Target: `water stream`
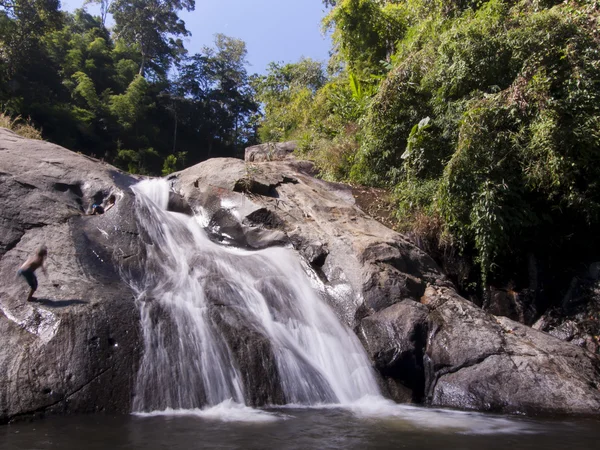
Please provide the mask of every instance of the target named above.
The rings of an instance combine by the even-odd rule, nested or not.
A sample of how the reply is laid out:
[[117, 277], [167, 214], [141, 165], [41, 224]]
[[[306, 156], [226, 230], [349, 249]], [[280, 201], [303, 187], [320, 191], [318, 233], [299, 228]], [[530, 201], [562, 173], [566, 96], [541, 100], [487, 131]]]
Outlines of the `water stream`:
[[[370, 363], [357, 337], [339, 321], [333, 312], [318, 296], [293, 252], [285, 248], [272, 248], [252, 252], [219, 245], [210, 240], [200, 225], [198, 218], [167, 211], [169, 187], [165, 180], [146, 180], [132, 187], [136, 195], [138, 221], [143, 228], [147, 254], [142, 280], [133, 281], [141, 313], [144, 344], [144, 354], [138, 375], [134, 411], [142, 412], [210, 407], [230, 400], [242, 405], [257, 396], [250, 389], [262, 390], [262, 398], [272, 402], [298, 405], [349, 404], [367, 396], [380, 396]], [[254, 368], [247, 368], [244, 358], [256, 357], [258, 366], [268, 366], [272, 359], [276, 370], [265, 370], [271, 379], [258, 382], [258, 386], [246, 386], [244, 382], [252, 382]], [[254, 356], [256, 344], [263, 354]]]

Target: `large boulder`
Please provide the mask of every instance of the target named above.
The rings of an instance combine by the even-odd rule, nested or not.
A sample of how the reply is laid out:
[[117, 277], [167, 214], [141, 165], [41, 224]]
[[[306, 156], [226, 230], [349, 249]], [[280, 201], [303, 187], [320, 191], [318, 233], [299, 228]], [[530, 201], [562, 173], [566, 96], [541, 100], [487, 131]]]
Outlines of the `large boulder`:
[[[171, 176], [172, 187], [184, 197], [198, 214], [205, 216], [214, 229], [234, 230], [231, 218], [237, 219], [243, 231], [236, 232], [238, 245], [253, 248], [262, 248], [270, 240], [272, 244], [289, 243], [304, 257], [316, 275], [322, 280], [337, 313], [348, 326], [355, 327], [366, 316], [407, 298], [419, 300], [428, 284], [451, 286], [432, 259], [402, 236], [364, 214], [355, 204], [351, 188], [342, 184], [325, 182], [314, 177], [312, 165], [304, 161], [274, 161], [259, 163], [248, 163], [234, 159], [218, 159], [209, 160]], [[263, 236], [258, 247], [246, 235]]]
[[[49, 143], [24, 139], [5, 129], [0, 129], [0, 283], [0, 332], [3, 342], [0, 350], [0, 423], [46, 412], [129, 411], [139, 352], [138, 345], [139, 321], [133, 293], [121, 279], [121, 270], [135, 272], [141, 251], [138, 242], [136, 225], [130, 213], [133, 206], [127, 188], [134, 180], [108, 165]], [[48, 247], [47, 278], [38, 271], [39, 287], [33, 302], [27, 303], [28, 285], [15, 273], [20, 266], [42, 243]], [[85, 216], [91, 204], [105, 199], [112, 194], [118, 197], [117, 205], [102, 216]]]
[[597, 413], [600, 409], [600, 359], [592, 353], [508, 319], [485, 312], [459, 295], [432, 259], [401, 235], [387, 228], [357, 208], [351, 187], [316, 179], [312, 164], [288, 158], [284, 161], [246, 162], [230, 159], [213, 159], [172, 175], [172, 186], [214, 229], [235, 230], [235, 244], [256, 249], [247, 235], [276, 232], [277, 239], [261, 241], [261, 246], [285, 243], [294, 247], [304, 260], [307, 271], [341, 320], [357, 332], [382, 379], [382, 387], [396, 400], [422, 402], [429, 405], [511, 413]]
[[426, 368], [426, 393], [429, 403], [435, 406], [454, 406], [466, 409], [496, 411], [512, 413], [564, 412], [571, 413], [596, 413], [600, 411], [600, 360], [592, 353], [581, 348], [567, 344], [551, 336], [504, 317], [492, 316], [465, 300], [449, 289], [429, 287], [422, 301], [430, 308], [427, 343], [424, 359]]

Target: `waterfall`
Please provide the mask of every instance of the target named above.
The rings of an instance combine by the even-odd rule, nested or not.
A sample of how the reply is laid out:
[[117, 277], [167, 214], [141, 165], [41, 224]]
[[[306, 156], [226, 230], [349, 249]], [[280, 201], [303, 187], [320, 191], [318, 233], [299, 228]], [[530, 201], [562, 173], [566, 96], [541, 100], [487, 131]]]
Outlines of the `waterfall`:
[[136, 214], [146, 246], [146, 256], [142, 269], [142, 276], [131, 280], [140, 310], [144, 349], [136, 383], [133, 411], [197, 408], [216, 405], [228, 400], [242, 404], [267, 402], [308, 405], [353, 402], [367, 395], [380, 395], [368, 358], [354, 333], [341, 323], [330, 308], [317, 294], [293, 251], [280, 247], [257, 251], [248, 251], [219, 245], [209, 240], [197, 218], [167, 211], [169, 184], [161, 179], [143, 181], [132, 188], [136, 196]]

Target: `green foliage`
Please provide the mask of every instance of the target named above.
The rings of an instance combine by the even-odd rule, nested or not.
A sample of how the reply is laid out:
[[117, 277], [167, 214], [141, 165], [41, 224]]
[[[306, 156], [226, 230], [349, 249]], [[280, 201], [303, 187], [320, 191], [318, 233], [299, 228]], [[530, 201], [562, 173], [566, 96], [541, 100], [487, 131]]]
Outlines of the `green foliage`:
[[[400, 201], [402, 210], [413, 204], [430, 211], [433, 204], [459, 242], [475, 248], [484, 283], [498, 262], [538, 247], [538, 238], [561, 240], [553, 227], [558, 215], [567, 212], [591, 224], [598, 221], [599, 192], [597, 186], [600, 141], [598, 132], [600, 89], [599, 45], [592, 32], [598, 16], [575, 14], [580, 10], [568, 4], [545, 9], [557, 2], [539, 2], [533, 7], [526, 2], [493, 1], [476, 3], [477, 9], [426, 19], [408, 32], [406, 40], [400, 42], [395, 67], [382, 85], [365, 121], [366, 138], [352, 170], [355, 179], [372, 183], [402, 186], [404, 193]], [[438, 184], [437, 192], [422, 187], [430, 185], [428, 179]], [[431, 117], [431, 123], [418, 122], [423, 117]], [[578, 228], [573, 223], [571, 233]]]
[[131, 128], [144, 113], [149, 106], [149, 103], [146, 95], [148, 91], [148, 84], [144, 77], [137, 75], [131, 83], [124, 94], [116, 95], [110, 97], [110, 103], [109, 107], [111, 112], [117, 117], [120, 124], [126, 129]]
[[310, 59], [302, 59], [299, 63], [282, 65], [275, 63], [270, 64], [267, 75], [255, 77], [252, 81], [253, 87], [256, 92], [256, 97], [264, 106], [266, 116], [259, 129], [259, 136], [262, 142], [290, 140], [298, 137], [298, 130], [306, 128], [311, 120], [310, 110], [315, 94], [323, 85], [325, 81], [325, 76], [321, 64]]
[[529, 253], [548, 266], [560, 259], [577, 258], [600, 251], [600, 245], [590, 231], [600, 224], [600, 43], [597, 34], [600, 12], [598, 1], [520, 0], [342, 0], [323, 3], [331, 8], [324, 25], [332, 29], [335, 47], [330, 78], [317, 90], [289, 89], [289, 83], [271, 91], [273, 96], [261, 96], [266, 116], [260, 127], [262, 139], [297, 139], [303, 156], [315, 160], [323, 177], [391, 188], [397, 201], [399, 219], [453, 243], [480, 265], [481, 286], [511, 276], [513, 266], [526, 264]]
[[[160, 174], [163, 169], [168, 171], [182, 169], [184, 163], [195, 163], [212, 156], [241, 156], [244, 146], [255, 142], [257, 107], [246, 70], [246, 47], [243, 41], [218, 34], [214, 47], [204, 48], [201, 53], [188, 57], [176, 37], [186, 33], [176, 11], [193, 7], [193, 1], [148, 2], [100, 1], [103, 17], [94, 17], [81, 9], [72, 14], [58, 11], [58, 2], [48, 0], [24, 1], [0, 1], [0, 106], [11, 116], [31, 117], [31, 121], [44, 130], [44, 138], [77, 151], [93, 155], [138, 172]], [[107, 30], [104, 25], [109, 5], [119, 9], [118, 33]], [[154, 20], [166, 17], [164, 26], [138, 23], [141, 16]], [[142, 27], [133, 36], [122, 30], [129, 25]], [[141, 12], [130, 9], [143, 4], [151, 5], [150, 10]], [[179, 63], [179, 71], [168, 72], [174, 61]], [[141, 42], [149, 36], [153, 40]]]
[[317, 138], [313, 135], [304, 135], [299, 144], [301, 156], [307, 157], [313, 160], [320, 171], [320, 176], [324, 179], [331, 181], [348, 181], [350, 170], [353, 164], [354, 156], [359, 146], [360, 137], [356, 126], [349, 125], [340, 133], [332, 138]]
[[325, 27], [333, 29], [333, 40], [337, 48], [340, 57], [348, 66], [350, 72], [370, 74], [382, 72], [383, 67], [382, 62], [388, 59], [394, 51], [396, 42], [402, 35], [405, 30], [406, 24], [402, 12], [403, 6], [390, 1], [364, 0], [343, 0], [337, 3], [324, 22]]
[[[209, 144], [207, 157], [213, 156], [212, 146], [219, 146], [222, 156], [243, 156], [245, 146], [254, 143], [256, 132], [256, 117], [258, 113], [258, 107], [246, 68], [246, 59], [247, 51], [245, 43], [240, 40], [217, 34], [215, 40], [215, 48], [204, 48], [202, 53], [194, 55], [182, 65], [175, 92], [180, 105], [189, 110], [191, 106], [194, 110], [187, 113], [195, 115], [196, 127], [218, 138]], [[179, 116], [178, 107], [174, 104], [173, 113]], [[182, 97], [193, 102], [186, 101], [181, 101]], [[199, 160], [194, 158], [189, 162], [196, 162]]]
[[129, 173], [146, 175], [150, 174], [157, 173], [161, 162], [161, 157], [152, 147], [147, 149], [137, 150], [119, 150], [115, 162], [117, 166], [129, 172]]
[[[76, 84], [73, 90], [73, 95], [76, 99], [78, 97], [82, 99], [87, 107], [92, 111], [97, 111], [101, 109], [101, 103], [95, 89], [93, 81], [84, 72], [77, 72], [71, 77], [75, 80]], [[95, 118], [92, 114], [91, 119]]]
[[177, 12], [183, 9], [193, 11], [195, 7], [195, 0], [115, 0], [108, 9], [112, 14], [116, 24], [115, 32], [120, 39], [135, 46], [141, 54], [140, 75], [144, 75], [149, 67], [153, 73], [159, 76], [165, 76], [171, 62], [178, 59], [185, 52], [181, 40], [177, 37], [190, 35], [185, 27], [185, 23], [178, 17]]
[[184, 168], [185, 160], [187, 155], [186, 152], [180, 152], [175, 155], [173, 154], [167, 156], [163, 162], [162, 175], [165, 176]]
[[297, 140], [304, 157], [314, 160], [321, 171], [321, 175], [327, 179], [347, 180], [361, 137], [357, 122], [364, 114], [377, 88], [377, 80], [373, 77], [363, 77], [351, 72], [344, 71], [326, 81], [322, 65], [311, 60], [302, 59], [299, 63], [284, 65], [272, 64], [266, 76], [255, 78], [254, 83], [258, 99], [263, 103], [265, 114], [258, 131], [260, 139], [264, 142], [290, 140]]
[[420, 213], [430, 216], [437, 214], [435, 199], [439, 189], [440, 180], [435, 178], [427, 180], [417, 179], [409, 181], [402, 181], [394, 187], [394, 196], [398, 205], [397, 217], [401, 220], [408, 218]]

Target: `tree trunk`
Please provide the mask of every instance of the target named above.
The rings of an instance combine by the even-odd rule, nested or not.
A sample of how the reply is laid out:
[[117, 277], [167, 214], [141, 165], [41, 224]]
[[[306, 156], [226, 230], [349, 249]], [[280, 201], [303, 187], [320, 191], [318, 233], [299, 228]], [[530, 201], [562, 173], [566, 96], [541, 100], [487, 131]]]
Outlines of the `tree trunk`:
[[173, 154], [175, 154], [176, 150], [177, 129], [178, 123], [178, 119], [176, 111], [174, 111], [175, 122], [174, 127], [173, 147]]
[[142, 53], [142, 58], [140, 67], [138, 75], [144, 76], [144, 74], [145, 62], [146, 58], [144, 53]]

